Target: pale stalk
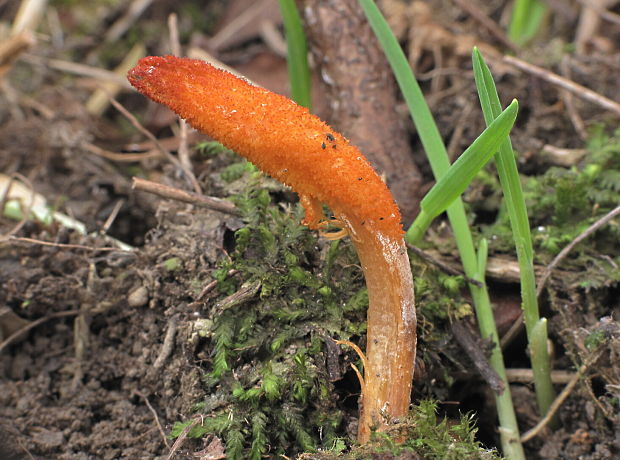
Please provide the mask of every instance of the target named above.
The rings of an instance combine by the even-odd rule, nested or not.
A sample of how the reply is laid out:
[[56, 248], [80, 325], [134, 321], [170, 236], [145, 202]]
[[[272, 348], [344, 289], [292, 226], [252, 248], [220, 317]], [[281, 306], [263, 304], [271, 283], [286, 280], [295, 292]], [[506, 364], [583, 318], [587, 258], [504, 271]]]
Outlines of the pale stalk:
[[356, 249], [364, 274], [367, 286], [369, 299], [366, 356], [360, 418], [358, 429], [358, 442], [363, 443], [368, 441], [373, 427], [380, 431], [390, 423], [406, 415], [409, 409], [416, 350], [416, 313], [414, 300], [413, 281], [408, 254], [402, 238], [396, 239], [370, 229], [362, 223], [350, 220], [340, 214], [339, 219], [345, 223]]

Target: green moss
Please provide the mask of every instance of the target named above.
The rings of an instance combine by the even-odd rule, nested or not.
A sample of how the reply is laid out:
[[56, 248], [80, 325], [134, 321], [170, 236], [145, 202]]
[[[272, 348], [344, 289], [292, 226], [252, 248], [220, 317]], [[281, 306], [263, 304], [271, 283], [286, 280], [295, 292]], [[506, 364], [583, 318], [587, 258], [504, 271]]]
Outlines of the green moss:
[[[235, 292], [244, 284], [260, 282], [260, 291], [254, 299], [213, 314], [208, 334], [201, 334], [210, 360], [204, 363], [206, 395], [217, 393], [223, 396], [218, 406], [204, 404], [197, 407], [204, 418], [215, 420], [232, 417], [228, 424], [209, 423], [209, 432], [202, 428], [192, 431], [189, 436], [202, 436], [208, 432], [221, 436], [226, 445], [228, 458], [253, 458], [280, 453], [288, 455], [330, 446], [344, 433], [343, 415], [334, 398], [334, 390], [328, 378], [325, 359], [325, 340], [351, 338], [349, 324], [364, 325], [368, 296], [358, 294], [364, 287], [355, 256], [348, 243], [338, 245], [330, 253], [330, 278], [325, 278], [325, 260], [321, 259], [316, 235], [300, 224], [303, 213], [299, 206], [282, 207], [272, 203], [271, 194], [263, 187], [265, 179], [244, 163], [234, 171], [246, 186], [233, 200], [242, 212], [245, 225], [235, 232], [234, 247], [229, 256], [212, 275], [217, 281], [221, 299]], [[347, 309], [342, 308], [343, 302], [339, 299], [354, 299]], [[240, 272], [234, 277], [227, 276], [231, 268]], [[178, 434], [182, 428], [179, 424], [173, 433]], [[223, 175], [232, 172], [229, 167]]]
[[[333, 451], [307, 455], [300, 457], [306, 460], [333, 460], [337, 459], [356, 460], [378, 458], [383, 454], [388, 458], [394, 458], [400, 455], [407, 459], [406, 453], [410, 452], [425, 460], [497, 460], [501, 458], [496, 451], [483, 448], [475, 438], [474, 418], [470, 415], [464, 415], [458, 420], [450, 420], [437, 417], [436, 402], [425, 400], [414, 407], [407, 418], [384, 433], [373, 433], [370, 443], [352, 448], [348, 453], [342, 453], [343, 445], [340, 439], [334, 439]], [[395, 442], [395, 437], [405, 442]]]
[[[240, 183], [245, 186], [233, 200], [242, 212], [244, 226], [235, 231], [234, 246], [212, 275], [217, 281], [220, 300], [236, 292], [244, 285], [260, 283], [260, 291], [249, 301], [235, 304], [222, 311], [217, 309], [218, 298], [210, 302], [214, 311], [206, 313], [212, 321], [200, 336], [207, 360], [203, 360], [205, 401], [196, 407], [201, 416], [211, 421], [205, 426], [193, 429], [189, 436], [202, 437], [208, 432], [221, 436], [229, 459], [272, 457], [282, 454], [290, 457], [302, 452], [329, 451], [342, 452], [349, 443], [343, 405], [330, 380], [326, 356], [329, 350], [325, 342], [332, 339], [353, 340], [363, 345], [368, 296], [356, 254], [349, 239], [334, 242], [318, 240], [316, 234], [299, 224], [304, 214], [301, 207], [273, 203], [264, 178], [248, 168], [243, 168]], [[464, 282], [460, 277], [448, 277], [433, 269], [414, 268], [425, 275], [421, 284], [425, 287], [419, 295], [431, 304], [432, 318], [438, 324], [435, 335], [427, 333], [421, 335], [440, 343], [440, 326], [453, 312], [461, 311], [464, 303], [458, 294]], [[339, 358], [339, 365], [346, 367], [346, 362], [357, 362], [358, 358], [351, 349], [342, 349], [348, 356]], [[342, 399], [355, 400], [358, 389], [352, 388]], [[239, 271], [235, 278], [227, 275], [231, 269]], [[178, 434], [183, 427], [179, 423], [173, 432]], [[211, 402], [216, 394], [217, 404]], [[447, 300], [455, 293], [456, 299]]]
[[[522, 178], [532, 233], [536, 262], [545, 265], [565, 247], [592, 224], [616, 206], [620, 200], [620, 129], [608, 134], [601, 126], [593, 128], [587, 147], [588, 153], [581, 163], [569, 168], [551, 167], [541, 175]], [[579, 273], [579, 277], [571, 280], [569, 275], [564, 281], [578, 283], [582, 288], [591, 289], [617, 283], [620, 279], [620, 271], [611, 263], [601, 263], [601, 254], [617, 254], [620, 237], [620, 226], [609, 224], [596, 231], [596, 235], [573, 249], [569, 257], [562, 262], [562, 268]], [[500, 207], [495, 222], [481, 227], [482, 234], [489, 240], [491, 252], [504, 252], [515, 253], [508, 216]]]
[[[214, 157], [221, 154], [226, 154], [232, 157], [234, 154], [233, 152], [220, 143], [216, 141], [204, 141], [195, 145], [194, 147], [202, 156], [209, 157]], [[238, 160], [238, 157], [235, 156], [235, 159]]]
[[231, 164], [223, 170], [221, 171], [220, 175], [223, 180], [229, 183], [239, 179], [247, 172], [253, 172], [257, 171], [256, 167], [251, 163], [244, 160], [243, 161]]
[[175, 271], [176, 271], [182, 268], [182, 260], [178, 257], [173, 257], [164, 261], [163, 264], [164, 269], [170, 272]]
[[593, 351], [597, 349], [601, 345], [607, 341], [607, 334], [602, 330], [595, 330], [588, 335], [584, 341], [584, 344], [589, 351]]

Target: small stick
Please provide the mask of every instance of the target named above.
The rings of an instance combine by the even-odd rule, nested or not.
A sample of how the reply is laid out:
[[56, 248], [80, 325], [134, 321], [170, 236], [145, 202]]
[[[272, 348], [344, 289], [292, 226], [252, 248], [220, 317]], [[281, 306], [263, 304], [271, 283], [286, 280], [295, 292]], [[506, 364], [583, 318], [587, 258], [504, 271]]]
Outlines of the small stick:
[[91, 251], [116, 251], [127, 252], [127, 250], [115, 247], [92, 247], [83, 245], [75, 244], [66, 244], [50, 242], [24, 237], [18, 237], [10, 236], [6, 238], [0, 238], [0, 242], [11, 241], [21, 242], [46, 246], [68, 249], [79, 249]]
[[601, 356], [601, 352], [599, 352], [593, 357], [592, 357], [581, 366], [578, 371], [553, 402], [549, 408], [548, 412], [539, 422], [536, 426], [524, 433], [520, 440], [523, 444], [539, 434], [544, 427], [552, 420], [557, 411], [568, 397], [580, 379], [591, 365]]
[[592, 9], [599, 14], [601, 18], [616, 25], [620, 25], [620, 15], [613, 12], [597, 4], [591, 0], [576, 0], [581, 4], [587, 7]]
[[500, 342], [500, 347], [503, 349], [511, 343], [518, 334], [522, 331], [524, 326], [523, 319], [523, 314], [522, 311], [512, 324], [508, 331], [501, 337]]
[[110, 101], [115, 108], [129, 120], [131, 124], [153, 142], [160, 152], [173, 164], [181, 170], [192, 185], [196, 193], [201, 193], [201, 189], [197, 180], [191, 171], [186, 170], [177, 158], [176, 158], [167, 150], [161, 145], [157, 139], [150, 131], [143, 127], [141, 123], [126, 109], [117, 101], [112, 97], [110, 97]]
[[126, 11], [126, 13], [113, 24], [107, 31], [105, 35], [104, 42], [107, 43], [115, 42], [119, 40], [131, 26], [142, 14], [150, 5], [154, 0], [134, 0]]
[[587, 149], [571, 149], [558, 147], [550, 144], [543, 145], [543, 147], [541, 152], [549, 156], [552, 161], [553, 165], [568, 167], [573, 166], [579, 162], [587, 153]]
[[191, 204], [205, 208], [232, 215], [239, 216], [240, 212], [235, 205], [227, 201], [218, 198], [198, 194], [136, 177], [133, 177], [132, 189], [139, 190], [154, 194], [161, 197]]
[[17, 338], [22, 334], [36, 327], [45, 322], [55, 318], [58, 318], [78, 315], [81, 312], [78, 310], [68, 310], [70, 311], [56, 312], [36, 320], [23, 327], [12, 334], [0, 343], [0, 353], [10, 344]]
[[[218, 280], [213, 280], [204, 287], [196, 299], [196, 301], [200, 301], [210, 292], [216, 287], [219, 282]], [[233, 276], [238, 273], [238, 270], [234, 269], [232, 269], [227, 272], [227, 276], [229, 277]]]
[[[193, 169], [189, 154], [187, 139], [188, 135], [188, 127], [186, 121], [179, 117], [179, 143], [177, 152], [181, 163], [188, 171], [193, 171]], [[168, 24], [171, 53], [176, 56], [181, 56], [181, 48], [179, 36], [177, 16], [175, 13], [171, 13], [168, 17]]]
[[171, 53], [176, 56], [181, 56], [181, 48], [179, 35], [178, 28], [178, 22], [176, 13], [171, 13], [168, 17], [167, 23], [169, 31], [169, 36]]
[[[534, 380], [532, 368], [508, 368], [506, 371], [506, 377], [509, 382], [524, 383], [532, 383]], [[554, 384], [568, 384], [575, 375], [575, 373], [566, 371], [555, 370], [551, 372], [551, 379]]]
[[258, 84], [257, 82], [253, 81], [246, 76], [242, 74], [232, 67], [227, 65], [205, 50], [206, 49], [195, 47], [189, 47], [187, 52], [187, 56], [194, 59], [199, 59], [204, 61], [221, 70], [224, 70], [249, 83], [262, 89], [262, 85]]
[[103, 234], [107, 233], [107, 232], [112, 225], [119, 213], [126, 200], [121, 198], [116, 203], [110, 214], [106, 220], [100, 231]]
[[203, 421], [203, 416], [197, 416], [185, 427], [181, 433], [177, 438], [165, 460], [171, 460], [178, 449], [179, 449], [192, 428]]
[[468, 124], [467, 122], [473, 109], [473, 104], [468, 103], [464, 109], [459, 117], [458, 121], [457, 121], [448, 145], [447, 148], [448, 156], [451, 163], [454, 161], [457, 154], [457, 150], [460, 142], [462, 138], [463, 132], [465, 128]]
[[120, 75], [108, 70], [86, 65], [72, 62], [55, 59], [46, 59], [30, 54], [24, 54], [22, 59], [34, 65], [43, 65], [56, 70], [72, 74], [95, 79], [112, 82], [119, 85], [127, 89], [131, 89], [131, 85], [128, 84], [126, 78]]
[[[581, 139], [585, 141], [587, 138], [587, 131], [583, 120], [577, 110], [574, 103], [573, 94], [565, 90], [561, 92], [562, 98], [566, 106], [567, 112], [575, 130]], [[565, 55], [560, 64], [561, 69], [566, 78], [570, 78], [571, 75], [568, 61]]]
[[493, 368], [489, 364], [488, 359], [483, 350], [480, 343], [479, 337], [475, 337], [460, 321], [454, 321], [451, 325], [451, 329], [454, 336], [459, 344], [467, 354], [482, 377], [497, 395], [503, 394], [505, 387], [505, 383]]
[[159, 370], [164, 364], [166, 360], [170, 355], [172, 351], [174, 345], [174, 341], [177, 329], [177, 318], [174, 317], [169, 320], [168, 326], [161, 349], [153, 365], [154, 370]]
[[[110, 99], [114, 98], [124, 87], [112, 82], [106, 82], [98, 81], [94, 90], [86, 102], [85, 105], [87, 112], [91, 115], [98, 118], [106, 111], [110, 103]], [[125, 75], [128, 71], [140, 58], [144, 56], [146, 52], [145, 45], [140, 42], [134, 45], [125, 55], [120, 63], [114, 68], [113, 72], [120, 75]]]
[[461, 9], [470, 15], [493, 35], [500, 42], [514, 52], [520, 51], [520, 48], [513, 42], [509, 39], [501, 27], [498, 26], [496, 22], [487, 15], [475, 2], [464, 0], [453, 0]]
[[[537, 296], [539, 298], [552, 272], [555, 268], [567, 255], [574, 247], [612, 219], [620, 214], [620, 206], [618, 206], [593, 224], [576, 238], [559, 253], [545, 269], [537, 284]], [[523, 314], [521, 313], [501, 339], [500, 343], [503, 348], [513, 340], [516, 335], [520, 333], [523, 327]]]
[[286, 59], [287, 53], [287, 44], [281, 32], [278, 28], [278, 24], [271, 20], [263, 19], [260, 21], [259, 28], [260, 36], [268, 47], [277, 55]]
[[213, 310], [216, 316], [229, 309], [235, 306], [243, 304], [247, 302], [256, 296], [260, 290], [262, 284], [259, 280], [250, 284], [242, 285], [241, 288], [234, 293], [216, 303]]
[[153, 151], [142, 153], [126, 154], [113, 152], [103, 149], [89, 142], [83, 142], [81, 145], [84, 149], [94, 154], [113, 161], [122, 162], [136, 162], [152, 158], [160, 157], [161, 153], [158, 151]]
[[138, 390], [133, 391], [144, 400], [146, 405], [153, 415], [157, 426], [160, 433], [162, 437], [164, 443], [167, 448], [170, 449], [170, 446], [168, 442], [167, 437], [163, 428], [161, 424], [157, 413], [153, 407], [150, 403], [147, 397], [143, 393]]
[[620, 214], [620, 206], [618, 206], [594, 223], [578, 236], [560, 252], [546, 268], [538, 284], [537, 293], [539, 297], [552, 271], [567, 254], [578, 244], [615, 217]]
[[543, 68], [534, 65], [512, 56], [504, 56], [503, 61], [523, 71], [527, 72], [548, 82], [554, 84], [571, 92], [582, 99], [592, 102], [608, 110], [620, 115], [620, 104], [592, 90]]
[[447, 264], [436, 258], [427, 253], [419, 248], [409, 243], [406, 243], [407, 248], [412, 251], [415, 255], [419, 257], [425, 261], [435, 266], [446, 273], [453, 276], [461, 276], [469, 283], [474, 285], [478, 287], [482, 287], [482, 283], [479, 281], [474, 279], [467, 276], [462, 272], [453, 268]]
[[21, 3], [12, 25], [11, 34], [13, 35], [23, 31], [32, 31], [36, 29], [45, 12], [47, 4], [47, 0], [23, 0]]

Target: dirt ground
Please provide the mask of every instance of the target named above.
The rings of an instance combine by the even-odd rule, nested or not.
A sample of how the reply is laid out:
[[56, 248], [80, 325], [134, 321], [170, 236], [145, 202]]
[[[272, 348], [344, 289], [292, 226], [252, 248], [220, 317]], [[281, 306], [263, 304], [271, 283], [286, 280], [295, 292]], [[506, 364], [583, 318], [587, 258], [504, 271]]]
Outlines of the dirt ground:
[[[184, 141], [174, 115], [96, 70], [117, 68], [133, 47], [145, 46], [146, 54], [170, 54], [167, 19], [176, 12], [183, 54], [199, 56], [202, 49], [270, 90], [287, 94], [287, 73], [277, 1], [152, 2], [141, 14], [129, 15], [125, 2], [51, 1], [23, 46], [0, 55], [0, 172], [36, 191], [56, 211], [84, 224], [86, 235], [59, 224], [0, 217], [0, 459], [167, 459], [175, 441], [169, 436], [175, 423], [200, 419], [198, 407], [225, 386], [204, 376], [212, 371], [215, 344], [201, 334], [200, 325], [222, 310], [221, 301], [243, 288], [250, 275], [230, 270], [235, 251], [235, 232], [246, 224], [236, 213], [218, 212], [132, 189], [133, 175], [192, 192], [194, 185], [180, 167], [190, 167], [203, 195], [224, 198], [249, 192], [242, 180], [225, 180], [239, 160], [225, 152], [200, 153], [194, 146], [208, 138], [191, 130]], [[583, 161], [594, 153], [591, 130], [596, 125], [608, 134], [599, 150], [614, 158], [596, 166], [604, 171], [620, 165], [619, 112], [521, 70], [501, 58], [512, 51], [503, 36], [509, 9], [504, 0], [466, 5], [461, 1], [399, 2], [383, 1], [385, 13], [406, 50], [453, 157], [464, 150], [483, 128], [470, 62], [471, 47], [477, 44], [489, 59], [503, 102], [518, 98], [521, 110], [512, 138], [523, 176], [533, 180], [554, 169], [586, 171]], [[529, 459], [620, 459], [620, 336], [618, 292], [620, 249], [617, 219], [589, 239], [584, 250], [559, 267], [541, 298], [542, 314], [548, 317], [557, 392], [581, 372], [558, 412], [556, 430], [545, 429], [525, 445]], [[605, 14], [584, 8], [584, 2], [547, 2], [551, 8], [542, 31], [529, 46], [515, 52], [519, 58], [552, 71], [607, 98], [618, 101], [620, 75], [620, 2], [607, 1]], [[492, 394], [463, 352], [447, 317], [421, 309], [421, 337], [413, 399], [437, 398], [440, 414], [456, 420], [459, 413], [474, 412], [479, 440], [488, 448], [499, 447]], [[492, 245], [489, 283], [501, 336], [519, 316], [518, 283], [510, 269], [517, 264], [513, 249], [502, 247]], [[529, 367], [523, 331], [505, 349], [507, 368], [516, 370], [512, 388], [522, 433], [539, 422], [530, 376], [516, 371]], [[334, 430], [344, 440], [355, 428], [357, 384], [350, 370], [330, 380], [330, 407], [344, 415]], [[480, 178], [467, 193], [466, 200], [480, 234], [498, 217], [498, 195], [491, 179]], [[426, 191], [433, 180], [401, 99], [390, 95], [406, 144], [418, 190]], [[604, 199], [589, 193], [582, 207], [567, 214], [583, 214], [583, 229], [619, 204], [620, 180], [609, 175]], [[224, 458], [218, 435], [184, 440], [174, 453], [175, 458]], [[325, 72], [314, 75], [314, 110], [334, 123], [334, 102], [347, 96], [325, 83]], [[428, 251], [458, 269], [458, 258], [445, 223], [437, 222], [428, 239]], [[323, 270], [328, 246], [308, 232], [308, 248], [297, 254], [309, 272]], [[297, 219], [295, 195], [267, 180], [271, 209]], [[111, 94], [172, 152], [173, 162], [108, 101]], [[545, 226], [561, 225], [550, 204], [531, 219], [539, 242]], [[0, 38], [14, 21], [20, 2], [0, 1]], [[317, 374], [332, 373], [328, 359], [334, 357], [326, 344], [316, 355]], [[536, 253], [538, 274], [551, 261], [554, 251]], [[465, 289], [457, 289], [451, 306], [469, 302]], [[298, 438], [286, 454], [293, 457], [304, 450]], [[356, 261], [337, 261], [337, 269], [347, 273]], [[574, 237], [557, 238], [555, 254]], [[345, 354], [335, 356], [339, 368], [348, 369]], [[387, 169], [388, 181], [399, 182], [403, 177]], [[255, 291], [237, 302], [257, 302]], [[353, 271], [352, 285], [360, 289], [363, 282]], [[500, 30], [481, 23], [480, 12]], [[325, 50], [311, 49], [315, 62]], [[462, 320], [476, 336], [471, 318]], [[244, 368], [253, 367], [252, 359], [245, 355]], [[408, 458], [377, 454], [374, 458]], [[362, 341], [363, 331], [350, 334]]]

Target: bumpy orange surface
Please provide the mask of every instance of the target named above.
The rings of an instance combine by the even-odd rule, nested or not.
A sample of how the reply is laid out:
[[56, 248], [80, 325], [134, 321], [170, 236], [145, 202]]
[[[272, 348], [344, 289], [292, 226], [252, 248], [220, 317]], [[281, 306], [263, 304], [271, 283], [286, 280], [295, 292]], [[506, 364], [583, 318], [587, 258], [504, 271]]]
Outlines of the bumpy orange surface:
[[128, 74], [129, 82], [146, 96], [169, 107], [192, 125], [248, 159], [270, 175], [293, 188], [300, 196], [306, 212], [305, 223], [315, 229], [322, 217], [319, 203], [326, 203], [337, 216], [342, 216], [394, 238], [402, 237], [401, 216], [390, 192], [363, 155], [349, 141], [307, 110], [287, 98], [250, 84], [245, 81], [202, 61], [170, 56], [143, 58]]

